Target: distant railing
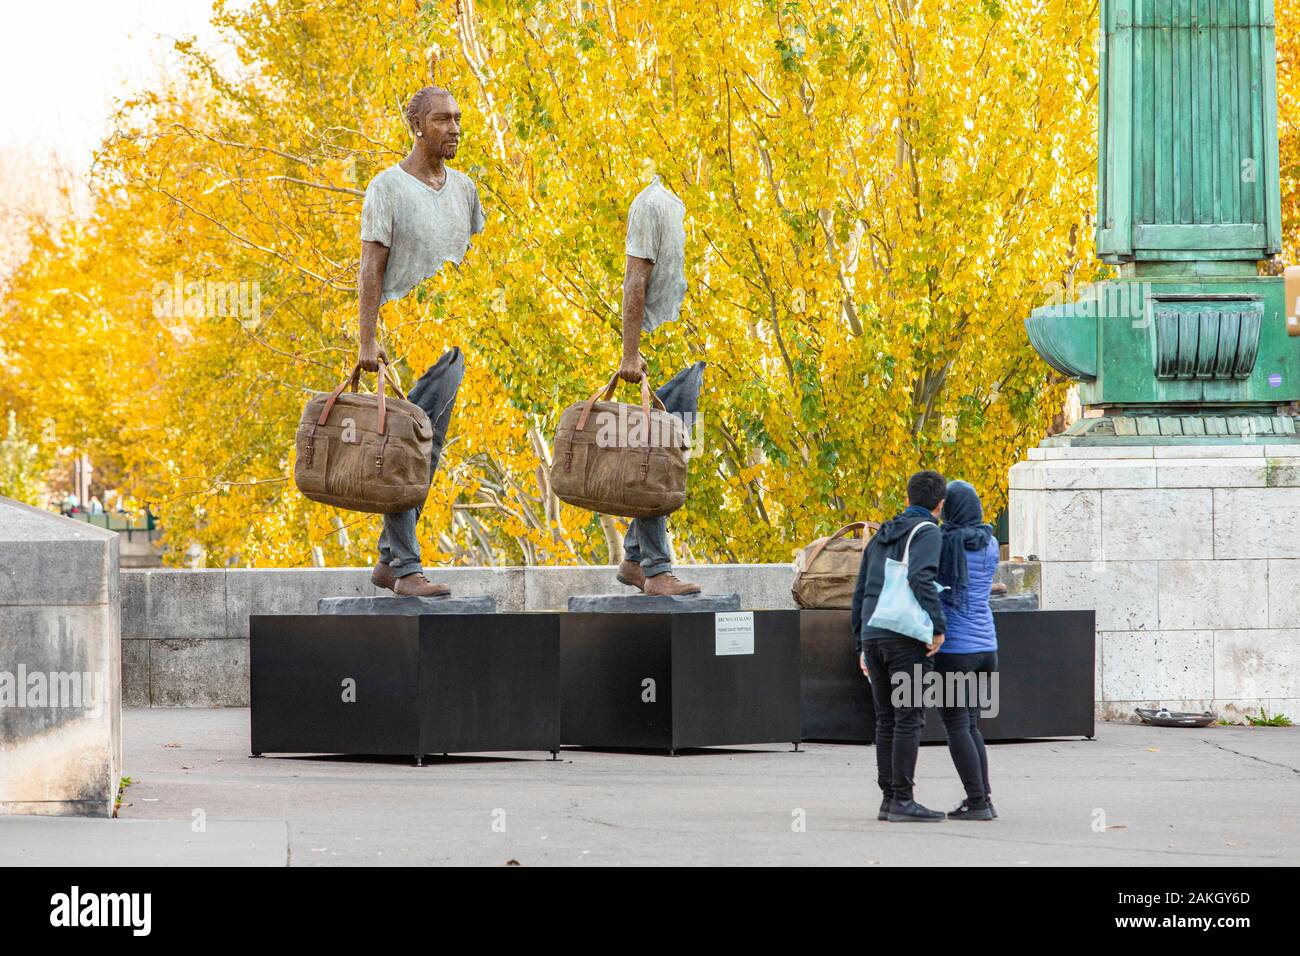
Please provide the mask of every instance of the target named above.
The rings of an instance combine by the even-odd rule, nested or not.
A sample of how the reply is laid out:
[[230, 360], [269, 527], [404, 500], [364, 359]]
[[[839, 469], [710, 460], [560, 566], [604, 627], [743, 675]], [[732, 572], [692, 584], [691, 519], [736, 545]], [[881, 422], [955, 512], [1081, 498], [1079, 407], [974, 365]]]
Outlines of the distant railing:
[[75, 512], [64, 516], [106, 529], [124, 533], [129, 541], [134, 540], [133, 534], [143, 536], [146, 541], [153, 542], [159, 523], [154, 515], [148, 514], [142, 518], [130, 514], [114, 512], [97, 513]]

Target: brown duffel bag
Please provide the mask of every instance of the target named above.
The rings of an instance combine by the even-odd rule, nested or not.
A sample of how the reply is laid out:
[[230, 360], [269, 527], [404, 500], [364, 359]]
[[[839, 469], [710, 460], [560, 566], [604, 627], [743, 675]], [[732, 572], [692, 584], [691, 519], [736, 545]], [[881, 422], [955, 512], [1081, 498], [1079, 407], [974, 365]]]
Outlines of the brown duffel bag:
[[666, 411], [643, 375], [640, 407], [610, 401], [619, 380], [617, 375], [587, 400], [571, 405], [562, 412], [553, 445], [553, 459], [550, 475], [552, 489], [562, 501], [594, 512], [632, 518], [646, 518], [670, 514], [683, 505], [686, 496], [688, 437], [682, 419]]
[[[295, 483], [304, 496], [318, 502], [350, 510], [371, 513], [398, 513], [424, 504], [431, 480], [432, 425], [425, 410], [406, 400], [391, 371], [386, 382], [386, 364], [380, 364], [376, 394], [358, 393], [361, 366], [357, 363], [350, 377], [331, 392], [317, 392], [305, 405], [296, 434]], [[399, 397], [386, 400], [384, 393], [386, 383]]]
[[[879, 523], [858, 521], [846, 525], [827, 537], [817, 539], [798, 553], [795, 562], [795, 577], [792, 589], [793, 598], [800, 607], [812, 609], [847, 609], [851, 607], [853, 594], [864, 551], [871, 536], [862, 532], [869, 531], [872, 535], [879, 529]], [[859, 537], [849, 537], [850, 532], [861, 532]]]

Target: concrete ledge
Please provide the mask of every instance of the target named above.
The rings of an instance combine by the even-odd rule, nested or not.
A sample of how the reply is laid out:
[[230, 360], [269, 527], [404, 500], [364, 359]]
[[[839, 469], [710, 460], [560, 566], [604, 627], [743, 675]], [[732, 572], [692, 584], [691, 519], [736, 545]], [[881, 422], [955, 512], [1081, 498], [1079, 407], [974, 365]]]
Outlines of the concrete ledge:
[[0, 606], [96, 605], [109, 603], [117, 598], [118, 534], [0, 496], [0, 601]]
[[111, 815], [121, 773], [121, 656], [118, 534], [0, 497], [0, 812], [46, 815]]
[[173, 707], [248, 706], [249, 645], [247, 639], [166, 639], [149, 642], [150, 698], [152, 706]]

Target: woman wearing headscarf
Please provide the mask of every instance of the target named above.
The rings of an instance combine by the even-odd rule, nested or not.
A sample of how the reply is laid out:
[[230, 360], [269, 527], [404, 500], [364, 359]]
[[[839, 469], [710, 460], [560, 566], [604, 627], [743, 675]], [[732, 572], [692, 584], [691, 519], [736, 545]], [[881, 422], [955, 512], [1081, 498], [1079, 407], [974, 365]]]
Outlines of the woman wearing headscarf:
[[[982, 504], [974, 487], [965, 481], [950, 481], [942, 511], [942, 545], [937, 580], [945, 589], [941, 596], [947, 623], [946, 639], [935, 659], [935, 670], [944, 676], [945, 706], [940, 708], [951, 755], [968, 797], [948, 815], [951, 820], [991, 820], [997, 816], [991, 801], [986, 747], [978, 725], [981, 706], [976, 687], [998, 669], [996, 630], [989, 601], [999, 561], [999, 549], [990, 525], [984, 523]], [[953, 673], [963, 675], [964, 699], [947, 699], [958, 682], [946, 676]]]

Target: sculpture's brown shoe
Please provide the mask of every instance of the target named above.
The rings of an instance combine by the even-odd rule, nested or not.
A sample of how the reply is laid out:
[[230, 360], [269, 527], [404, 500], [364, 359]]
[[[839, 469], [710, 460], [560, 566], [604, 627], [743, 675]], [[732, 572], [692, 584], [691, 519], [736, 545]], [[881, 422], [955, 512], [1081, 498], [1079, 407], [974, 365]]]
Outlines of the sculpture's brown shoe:
[[449, 586], [430, 582], [421, 571], [397, 578], [393, 589], [396, 594], [402, 596], [431, 597], [442, 597], [449, 596], [451, 592]]
[[619, 566], [616, 577], [620, 583], [631, 586], [644, 591], [646, 579], [644, 571], [638, 562], [625, 560]]
[[672, 572], [664, 572], [645, 579], [643, 590], [646, 595], [669, 596], [677, 596], [697, 594], [701, 591], [700, 585], [681, 581]]
[[372, 571], [371, 578], [372, 584], [376, 587], [389, 590], [393, 590], [397, 580], [390, 567], [386, 562], [378, 561]]

